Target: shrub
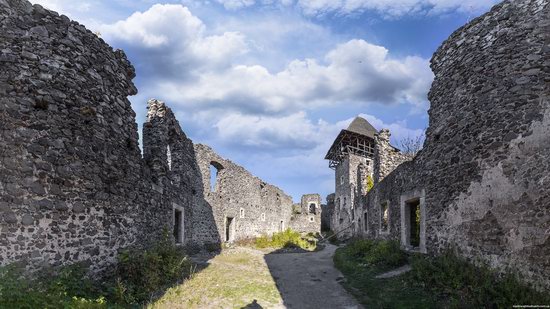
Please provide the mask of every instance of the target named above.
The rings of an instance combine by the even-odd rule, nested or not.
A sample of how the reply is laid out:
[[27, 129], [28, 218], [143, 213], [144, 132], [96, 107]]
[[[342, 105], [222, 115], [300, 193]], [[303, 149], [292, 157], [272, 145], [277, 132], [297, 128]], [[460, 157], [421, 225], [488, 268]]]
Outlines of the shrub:
[[376, 265], [382, 265], [386, 266], [395, 267], [404, 265], [407, 261], [407, 257], [405, 253], [401, 250], [398, 242], [394, 241], [380, 241], [372, 245], [371, 249], [365, 257], [364, 260], [367, 264]]
[[457, 256], [449, 250], [436, 257], [415, 256], [412, 261], [413, 268], [412, 277], [414, 281], [419, 281], [433, 290], [449, 296], [451, 304], [458, 306], [487, 307], [493, 307], [502, 308], [520, 304], [550, 304], [550, 296], [538, 292], [520, 281], [516, 275], [510, 274], [500, 277], [485, 265], [477, 266]]
[[311, 237], [307, 238], [303, 237], [298, 232], [288, 229], [286, 231], [274, 233], [271, 237], [265, 235], [260, 237], [256, 238], [255, 243], [256, 247], [261, 248], [274, 248], [278, 249], [283, 248], [301, 248], [307, 250], [314, 250], [316, 246], [316, 239]]
[[356, 262], [374, 266], [395, 267], [405, 264], [407, 260], [407, 256], [400, 248], [399, 244], [394, 241], [376, 241], [361, 239], [353, 241], [344, 248], [343, 254], [347, 257], [354, 260]]
[[156, 246], [148, 250], [143, 251], [139, 250], [127, 250], [120, 253], [116, 274], [115, 295], [117, 302], [122, 303], [142, 303], [149, 300], [153, 297], [154, 293], [175, 283], [187, 277], [190, 273], [192, 264], [183, 251], [172, 243], [167, 235]]
[[101, 296], [97, 296], [97, 291], [92, 283], [86, 276], [86, 268], [80, 264], [74, 264], [59, 269], [46, 271], [41, 275], [34, 279], [30, 279], [23, 276], [23, 268], [13, 265], [9, 265], [4, 267], [0, 267], [0, 308], [107, 308], [105, 297]]

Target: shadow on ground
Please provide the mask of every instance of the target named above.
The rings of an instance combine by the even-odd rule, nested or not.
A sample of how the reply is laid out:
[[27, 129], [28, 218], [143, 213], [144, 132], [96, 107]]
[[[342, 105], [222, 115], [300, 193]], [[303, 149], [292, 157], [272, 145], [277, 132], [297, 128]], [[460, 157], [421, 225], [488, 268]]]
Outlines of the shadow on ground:
[[343, 275], [333, 266], [333, 256], [337, 247], [327, 243], [324, 248], [319, 251], [286, 253], [285, 251], [278, 250], [264, 256], [265, 261], [281, 295], [285, 308], [313, 308], [317, 309], [322, 308], [363, 308], [339, 283], [343, 278]]

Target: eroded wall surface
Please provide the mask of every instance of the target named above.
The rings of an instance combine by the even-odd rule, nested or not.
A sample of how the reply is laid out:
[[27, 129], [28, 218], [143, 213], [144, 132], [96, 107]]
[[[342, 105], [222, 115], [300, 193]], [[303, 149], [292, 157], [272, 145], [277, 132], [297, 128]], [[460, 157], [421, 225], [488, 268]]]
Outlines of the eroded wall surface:
[[[135, 76], [134, 69], [122, 51], [115, 51], [100, 38], [67, 17], [20, 0], [0, 0], [0, 265], [18, 262], [25, 264], [29, 270], [37, 270], [44, 266], [87, 262], [96, 274], [108, 270], [115, 262], [120, 250], [131, 247], [146, 248], [167, 235], [182, 246], [197, 247], [225, 242], [227, 217], [234, 217], [233, 240], [271, 233], [289, 227], [292, 214], [292, 199], [279, 189], [253, 176], [243, 168], [219, 156], [206, 146], [196, 145], [185, 135], [171, 110], [163, 102], [153, 99], [148, 102], [147, 119], [143, 127], [143, 157], [138, 145], [138, 135], [134, 112], [127, 97], [137, 92], [132, 80]], [[219, 181], [214, 190], [210, 189], [210, 163], [220, 168]]]
[[[488, 13], [474, 20], [451, 35], [436, 52], [431, 62], [435, 77], [430, 93], [430, 124], [423, 149], [412, 162], [404, 163], [377, 185], [367, 197], [364, 210], [369, 214], [368, 237], [403, 239], [406, 232], [403, 228], [403, 208], [407, 201], [419, 199], [423, 207], [423, 224], [424, 251], [435, 253], [452, 246], [463, 256], [483, 261], [500, 270], [509, 269], [519, 273], [523, 278], [541, 286], [549, 287], [550, 259], [550, 210], [549, 172], [550, 122], [549, 99], [550, 61], [548, 44], [550, 32], [550, 8], [546, 0], [503, 1]], [[381, 201], [389, 201], [391, 227], [388, 235], [379, 233]]]
[[[291, 197], [287, 195], [280, 189], [264, 182], [251, 174], [242, 167], [220, 156], [209, 147], [201, 144], [195, 144], [195, 151], [196, 159], [201, 174], [204, 196], [201, 207], [212, 209], [217, 229], [223, 240], [227, 233], [228, 217], [233, 219], [230, 233], [234, 233], [231, 240], [236, 240], [269, 234], [280, 231], [289, 227], [292, 214], [293, 203]], [[211, 172], [218, 175], [212, 177]], [[210, 182], [215, 180], [215, 186]]]
[[306, 194], [301, 197], [301, 202], [299, 205], [299, 211], [294, 211], [291, 217], [290, 224], [290, 228], [295, 231], [302, 233], [321, 233], [322, 215], [321, 198], [319, 194]]
[[135, 75], [134, 70], [122, 51], [115, 51], [102, 40], [79, 24], [37, 5], [33, 6], [27, 1], [1, 0], [0, 8], [0, 264], [16, 261], [25, 263], [31, 268], [38, 268], [44, 264], [57, 265], [87, 260], [96, 271], [113, 262], [119, 249], [138, 243], [144, 244], [160, 237], [158, 232], [166, 221], [168, 203], [145, 181], [147, 173], [141, 161], [135, 115], [126, 96], [137, 93], [132, 80]]

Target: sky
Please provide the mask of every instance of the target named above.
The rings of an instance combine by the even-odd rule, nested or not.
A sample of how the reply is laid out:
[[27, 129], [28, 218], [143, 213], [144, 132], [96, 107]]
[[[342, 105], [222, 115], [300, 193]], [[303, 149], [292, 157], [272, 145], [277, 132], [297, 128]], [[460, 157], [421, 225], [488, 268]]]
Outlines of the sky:
[[334, 191], [334, 174], [324, 157], [335, 138], [356, 116], [364, 116], [376, 129], [389, 128], [392, 134], [391, 142], [398, 147], [401, 140], [423, 135], [428, 125], [428, 93], [433, 77], [428, 62], [440, 44], [454, 31], [472, 19], [489, 10], [498, 0], [168, 0], [161, 2], [154, 0], [31, 0], [83, 24], [115, 48], [123, 49], [136, 69], [137, 76], [134, 81], [140, 93], [129, 98], [136, 113], [139, 127], [145, 120], [147, 99], [154, 98], [165, 101], [174, 111], [184, 132], [196, 143], [208, 144], [221, 155], [244, 167], [260, 178], [279, 187], [298, 201], [302, 194], [319, 193], [323, 198]]

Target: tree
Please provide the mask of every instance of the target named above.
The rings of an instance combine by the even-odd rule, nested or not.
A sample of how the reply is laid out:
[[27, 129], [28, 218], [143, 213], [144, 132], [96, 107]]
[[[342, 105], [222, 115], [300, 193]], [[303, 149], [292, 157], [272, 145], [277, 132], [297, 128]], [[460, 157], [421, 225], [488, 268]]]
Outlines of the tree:
[[399, 146], [403, 154], [409, 158], [410, 159], [414, 158], [418, 152], [422, 149], [424, 140], [424, 138], [423, 134], [415, 137], [412, 137], [408, 136], [404, 138], [399, 142]]

